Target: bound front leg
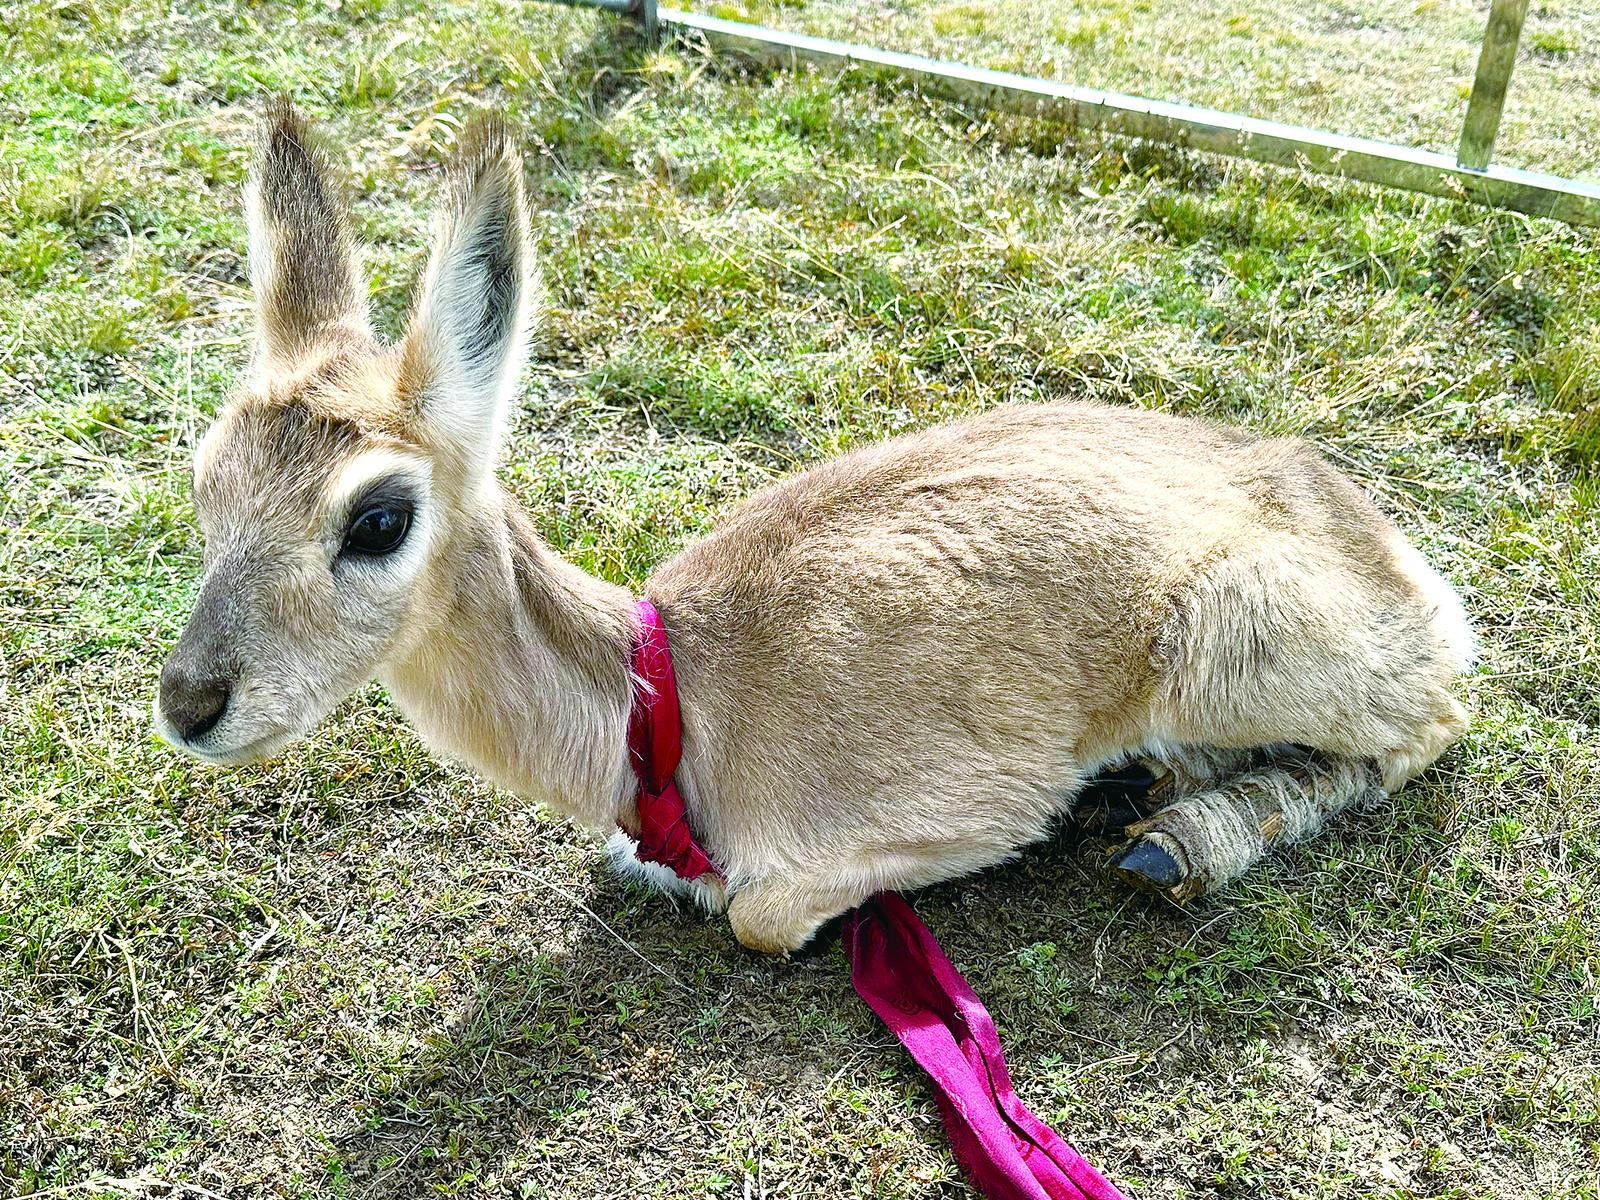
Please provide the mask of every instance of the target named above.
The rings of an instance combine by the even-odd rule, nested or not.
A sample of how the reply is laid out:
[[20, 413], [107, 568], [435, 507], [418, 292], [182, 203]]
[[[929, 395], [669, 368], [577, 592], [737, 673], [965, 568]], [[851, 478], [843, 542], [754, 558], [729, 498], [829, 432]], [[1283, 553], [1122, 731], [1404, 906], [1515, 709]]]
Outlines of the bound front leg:
[[1383, 796], [1376, 764], [1314, 755], [1298, 765], [1278, 764], [1246, 773], [1219, 786], [1187, 795], [1126, 830], [1135, 840], [1113, 859], [1111, 868], [1134, 885], [1168, 895], [1179, 902], [1189, 901], [1239, 876], [1272, 848], [1293, 843], [1318, 831], [1332, 816], [1356, 803]]
[[771, 878], [739, 888], [728, 905], [728, 916], [736, 938], [744, 946], [765, 954], [788, 954], [804, 945], [824, 923], [861, 903], [869, 893], [846, 889], [837, 882], [800, 878]]

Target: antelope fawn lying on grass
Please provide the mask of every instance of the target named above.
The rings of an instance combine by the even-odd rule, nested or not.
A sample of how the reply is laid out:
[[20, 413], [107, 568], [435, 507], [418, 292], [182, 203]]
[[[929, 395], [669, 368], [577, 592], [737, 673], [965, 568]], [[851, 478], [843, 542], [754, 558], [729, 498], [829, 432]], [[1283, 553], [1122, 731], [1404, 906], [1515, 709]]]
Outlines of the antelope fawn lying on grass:
[[[1043, 836], [1096, 769], [1138, 757], [1168, 767], [1167, 807], [1138, 824], [1118, 863], [1129, 877], [1187, 896], [1242, 869], [1270, 843], [1311, 832], [1327, 815], [1379, 787], [1391, 793], [1430, 763], [1466, 726], [1450, 686], [1471, 655], [1471, 636], [1457, 596], [1355, 486], [1304, 445], [1160, 414], [1080, 403], [1012, 407], [859, 450], [758, 493], [646, 583], [672, 642], [682, 707], [684, 757], [677, 777], [694, 831], [722, 872], [691, 889], [727, 914], [741, 943], [786, 952], [876, 890], [920, 886], [982, 870]], [[597, 830], [633, 829], [635, 784], [625, 746], [638, 615], [629, 594], [562, 561], [495, 481], [495, 462], [538, 297], [519, 160], [498, 124], [484, 121], [465, 135], [416, 307], [399, 345], [378, 342], [329, 158], [285, 101], [270, 111], [248, 200], [251, 275], [260, 313], [255, 376], [225, 408], [195, 453], [194, 483], [207, 560], [195, 611], [161, 673], [157, 725], [173, 745], [218, 764], [268, 756], [307, 732], [349, 692], [376, 674], [430, 744]]]

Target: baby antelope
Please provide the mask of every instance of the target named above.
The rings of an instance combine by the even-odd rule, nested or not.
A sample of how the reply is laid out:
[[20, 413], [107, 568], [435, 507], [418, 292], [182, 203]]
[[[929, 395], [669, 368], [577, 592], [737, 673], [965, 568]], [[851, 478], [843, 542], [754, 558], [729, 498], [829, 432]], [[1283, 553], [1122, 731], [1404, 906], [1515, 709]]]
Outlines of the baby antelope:
[[[1472, 636], [1456, 594], [1358, 488], [1306, 445], [1153, 412], [1068, 402], [1010, 407], [861, 449], [758, 492], [645, 583], [666, 630], [678, 682], [684, 754], [676, 776], [693, 834], [718, 869], [691, 888], [754, 949], [784, 953], [878, 890], [915, 888], [990, 868], [1046, 834], [1098, 770], [1141, 759], [1164, 776], [1115, 863], [1126, 876], [1184, 899], [1239, 873], [1271, 845], [1306, 835], [1356, 799], [1397, 789], [1431, 763], [1467, 726], [1451, 687], [1471, 658]], [[306, 735], [342, 698], [375, 675], [432, 747], [600, 832], [638, 831], [637, 784], [626, 745], [641, 616], [633, 596], [564, 562], [496, 481], [496, 461], [539, 300], [520, 161], [500, 124], [485, 120], [463, 135], [412, 316], [397, 345], [378, 340], [332, 161], [286, 101], [270, 109], [247, 197], [250, 269], [260, 324], [254, 370], [195, 451], [194, 494], [205, 541], [205, 570], [190, 621], [161, 671], [156, 724], [171, 744], [212, 763], [257, 760]]]

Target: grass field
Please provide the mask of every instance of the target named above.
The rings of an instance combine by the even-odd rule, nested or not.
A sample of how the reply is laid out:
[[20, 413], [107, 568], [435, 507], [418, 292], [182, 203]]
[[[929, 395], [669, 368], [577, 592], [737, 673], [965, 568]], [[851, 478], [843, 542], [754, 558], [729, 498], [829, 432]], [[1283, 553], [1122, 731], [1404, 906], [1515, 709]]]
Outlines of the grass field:
[[[1600, 237], [1565, 227], [968, 112], [859, 79], [749, 75], [690, 50], [646, 54], [603, 17], [529, 4], [338, 0], [326, 4], [30, 0], [0, 8], [0, 762], [0, 1194], [75, 1196], [951, 1197], [965, 1195], [920, 1078], [853, 995], [831, 943], [785, 964], [742, 954], [727, 932], [609, 878], [591, 844], [558, 821], [431, 759], [375, 689], [346, 705], [310, 744], [261, 769], [205, 770], [158, 745], [146, 717], [161, 654], [177, 633], [199, 574], [187, 459], [247, 354], [250, 325], [239, 198], [254, 104], [287, 89], [344, 141], [381, 322], [393, 329], [416, 274], [437, 167], [468, 111], [502, 105], [526, 139], [551, 306], [504, 475], [557, 546], [597, 572], [629, 584], [760, 482], [843, 446], [1000, 402], [1074, 393], [1305, 434], [1366, 486], [1460, 586], [1485, 640], [1468, 739], [1381, 812], [1351, 818], [1188, 913], [1129, 894], [1101, 874], [1104, 846], [1066, 831], [1009, 868], [919, 897], [921, 911], [996, 1014], [1022, 1096], [1136, 1197], [1569, 1197], [1600, 1196]], [[813, 4], [721, 12], [1428, 144], [1449, 145], [1482, 16], [1457, 0], [1174, 8], [1139, 2]], [[1600, 167], [1600, 9], [1553, 0], [1536, 12], [1503, 138], [1505, 160], [1574, 175]]]

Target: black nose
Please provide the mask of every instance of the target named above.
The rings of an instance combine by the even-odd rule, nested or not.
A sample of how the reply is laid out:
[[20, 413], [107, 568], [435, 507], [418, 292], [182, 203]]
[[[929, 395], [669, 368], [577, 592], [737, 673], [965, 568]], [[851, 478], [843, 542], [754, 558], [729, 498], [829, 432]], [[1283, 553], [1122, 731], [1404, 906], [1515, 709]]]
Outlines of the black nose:
[[225, 679], [196, 677], [180, 664], [169, 660], [161, 672], [160, 701], [163, 714], [186, 742], [202, 736], [218, 723], [226, 709], [230, 693], [229, 683]]

